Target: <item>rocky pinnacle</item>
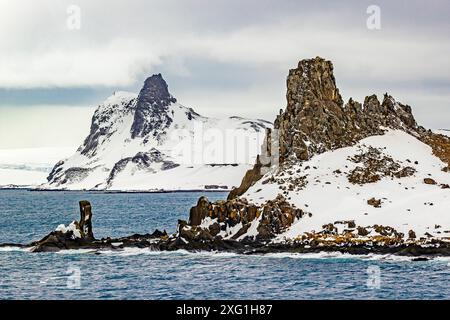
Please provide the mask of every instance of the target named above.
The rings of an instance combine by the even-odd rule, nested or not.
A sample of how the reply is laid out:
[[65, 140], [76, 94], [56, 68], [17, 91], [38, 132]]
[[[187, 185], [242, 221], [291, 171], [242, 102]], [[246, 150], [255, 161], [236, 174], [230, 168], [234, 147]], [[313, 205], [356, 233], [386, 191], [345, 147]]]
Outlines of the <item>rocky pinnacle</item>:
[[308, 160], [313, 155], [343, 147], [349, 146], [366, 137], [384, 133], [382, 127], [387, 127], [395, 129], [402, 129], [409, 132], [417, 131], [417, 126], [409, 106], [396, 102], [394, 98], [386, 94], [382, 102], [379, 101], [376, 95], [367, 96], [363, 104], [350, 99], [348, 103], [344, 105], [333, 75], [333, 64], [329, 61], [317, 57], [313, 59], [301, 60], [296, 69], [290, 70], [287, 80], [287, 108], [277, 117], [274, 128], [279, 130], [280, 160], [281, 165], [289, 161]]
[[171, 103], [175, 103], [176, 99], [169, 93], [167, 84], [161, 75], [162, 74], [156, 74], [146, 79], [143, 87], [140, 92], [136, 102], [136, 110], [133, 123], [131, 130], [132, 138], [143, 137], [155, 129], [159, 129], [163, 130], [169, 126], [172, 120], [167, 113], [168, 107]]

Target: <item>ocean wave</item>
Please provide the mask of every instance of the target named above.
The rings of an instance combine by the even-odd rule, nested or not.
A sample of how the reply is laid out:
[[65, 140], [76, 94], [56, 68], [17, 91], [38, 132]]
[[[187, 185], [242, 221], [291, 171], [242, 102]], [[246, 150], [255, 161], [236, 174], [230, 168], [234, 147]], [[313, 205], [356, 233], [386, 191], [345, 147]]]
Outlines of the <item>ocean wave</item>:
[[231, 257], [240, 256], [239, 254], [230, 252], [208, 251], [190, 251], [182, 249], [171, 251], [164, 251], [152, 250], [148, 248], [122, 248], [124, 249], [110, 250], [100, 250], [95, 252], [102, 254], [117, 256], [125, 256], [148, 255], [157, 255], [180, 256], [186, 256], [195, 257], [199, 256], [208, 257]]
[[146, 255], [156, 255], [161, 254], [161, 251], [158, 251], [152, 250], [148, 248], [122, 248], [124, 249], [108, 250], [98, 250], [97, 253], [99, 253], [103, 255], [118, 256], [122, 256], [127, 257], [127, 256]]
[[11, 252], [15, 251], [22, 252], [31, 252], [31, 249], [29, 248], [24, 248], [12, 246], [7, 246], [5, 247], [0, 247], [0, 252]]
[[450, 261], [450, 257], [429, 257], [403, 256], [391, 254], [355, 254], [336, 252], [327, 252], [305, 253], [291, 253], [287, 252], [285, 253], [272, 253], [256, 256], [263, 258], [277, 258], [306, 259], [353, 259], [370, 261], [395, 262], [411, 262], [418, 258], [426, 258], [430, 261], [437, 261], [448, 262]]
[[85, 254], [94, 253], [98, 251], [94, 249], [70, 249], [68, 250], [63, 250], [55, 252], [57, 254], [66, 255], [70, 255]]
[[[354, 259], [370, 261], [391, 262], [411, 262], [418, 258], [426, 258], [432, 261], [450, 263], [450, 257], [442, 256], [434, 257], [422, 256], [424, 257], [406, 256], [402, 256], [391, 254], [355, 254], [336, 252], [293, 253], [287, 252], [260, 254], [251, 254], [249, 255], [232, 252], [210, 251], [190, 251], [182, 249], [171, 251], [160, 251], [147, 248], [125, 248], [121, 249], [109, 249], [105, 250], [99, 249], [78, 249], [62, 250], [54, 253], [61, 255], [99, 254], [103, 255], [127, 257], [127, 256], [150, 255], [185, 256], [194, 257], [225, 258], [239, 257], [243, 258], [274, 259], [320, 259], [324, 260], [329, 259]], [[0, 252], [27, 252], [31, 253], [31, 248], [23, 248], [11, 246], [0, 247]]]

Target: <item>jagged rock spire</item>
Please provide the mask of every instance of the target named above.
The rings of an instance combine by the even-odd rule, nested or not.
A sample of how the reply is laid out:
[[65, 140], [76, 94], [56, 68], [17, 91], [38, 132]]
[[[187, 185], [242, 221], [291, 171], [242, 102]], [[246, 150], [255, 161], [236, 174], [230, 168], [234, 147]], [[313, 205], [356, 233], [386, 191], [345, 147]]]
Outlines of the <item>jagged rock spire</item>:
[[133, 124], [131, 130], [132, 138], [141, 137], [145, 136], [154, 129], [164, 129], [173, 121], [167, 114], [168, 107], [171, 103], [175, 103], [177, 100], [169, 93], [168, 86], [161, 74], [156, 74], [146, 79], [143, 87], [140, 92], [136, 102], [136, 110]]
[[287, 109], [315, 107], [312, 103], [320, 101], [322, 103], [333, 103], [339, 106], [343, 106], [343, 101], [336, 85], [333, 70], [333, 65], [331, 62], [319, 57], [315, 57], [317, 58], [301, 60], [298, 64], [298, 68], [290, 70], [287, 80]]
[[301, 60], [296, 69], [290, 70], [287, 80], [287, 106], [285, 111], [278, 116], [275, 122], [275, 129], [279, 129], [280, 161], [281, 165], [289, 160], [306, 160], [315, 154], [351, 145], [365, 137], [383, 133], [382, 127], [387, 127], [406, 130], [415, 130], [417, 125], [412, 115], [410, 107], [396, 102], [394, 98], [386, 94], [381, 104], [376, 95], [366, 97], [363, 105], [351, 99], [344, 107], [342, 98], [337, 87], [333, 73], [333, 63], [317, 56], [313, 59]]

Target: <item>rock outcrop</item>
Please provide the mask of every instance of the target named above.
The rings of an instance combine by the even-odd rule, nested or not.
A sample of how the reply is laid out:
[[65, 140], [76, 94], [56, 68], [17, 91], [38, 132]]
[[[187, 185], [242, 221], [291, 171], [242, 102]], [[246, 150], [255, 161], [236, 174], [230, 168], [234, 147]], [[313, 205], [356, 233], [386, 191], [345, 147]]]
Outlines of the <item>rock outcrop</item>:
[[366, 137], [384, 133], [383, 128], [401, 129], [409, 132], [424, 131], [424, 129], [418, 127], [409, 106], [396, 102], [392, 96], [385, 94], [383, 101], [379, 101], [376, 95], [367, 96], [362, 104], [352, 99], [345, 105], [336, 86], [332, 63], [318, 57], [313, 59], [299, 61], [298, 68], [290, 70], [287, 82], [287, 109], [277, 117], [274, 128], [279, 130], [280, 148], [279, 160], [282, 165], [291, 161], [308, 160], [314, 155], [327, 151], [349, 146]]
[[92, 228], [92, 208], [89, 201], [83, 200], [79, 202], [80, 212], [80, 221], [74, 221], [66, 227], [65, 225], [60, 225], [53, 231], [45, 237], [37, 242], [31, 243], [32, 249], [33, 252], [50, 251], [57, 251], [65, 249], [77, 249], [95, 241], [95, 239]]
[[[274, 123], [274, 128], [267, 136], [265, 143], [270, 145], [273, 139], [277, 139], [278, 146], [277, 150], [263, 150], [262, 156], [269, 158], [276, 158], [280, 167], [288, 167], [293, 164], [308, 160], [313, 156], [323, 152], [353, 145], [366, 137], [383, 134], [386, 128], [402, 130], [418, 138], [432, 147], [435, 154], [445, 162], [450, 163], [450, 138], [442, 135], [435, 134], [417, 125], [410, 106], [398, 102], [391, 96], [386, 93], [381, 103], [375, 95], [367, 96], [362, 104], [350, 98], [345, 105], [337, 87], [333, 71], [333, 63], [317, 56], [313, 59], [300, 60], [296, 69], [290, 70], [287, 79], [287, 105], [285, 110], [280, 112]], [[261, 163], [257, 163], [254, 167], [243, 179], [240, 186], [230, 193], [229, 199], [235, 198], [243, 194], [252, 185], [262, 177], [261, 170]], [[271, 167], [269, 162], [266, 166]]]
[[[252, 224], [255, 231], [250, 240], [270, 240], [287, 229], [295, 221], [302, 218], [306, 213], [302, 210], [288, 203], [284, 197], [280, 194], [276, 199], [268, 201], [260, 206], [250, 203], [245, 199], [236, 199], [228, 201], [217, 201], [212, 203], [205, 197], [201, 197], [198, 201], [197, 205], [191, 208], [189, 222], [184, 224], [183, 227], [197, 230], [204, 229], [201, 234], [210, 233], [212, 237], [217, 236], [224, 238], [237, 239], [244, 235], [248, 231]], [[208, 224], [204, 225], [205, 219], [208, 219]]]

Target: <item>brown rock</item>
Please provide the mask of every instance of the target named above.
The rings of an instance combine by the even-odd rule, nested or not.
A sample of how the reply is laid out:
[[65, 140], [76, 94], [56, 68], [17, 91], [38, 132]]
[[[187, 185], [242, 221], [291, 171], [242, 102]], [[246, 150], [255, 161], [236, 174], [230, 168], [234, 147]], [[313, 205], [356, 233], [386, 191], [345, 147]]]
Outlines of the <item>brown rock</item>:
[[256, 164], [254, 166], [251, 170], [247, 171], [243, 178], [239, 187], [237, 188], [232, 189], [228, 196], [228, 200], [234, 199], [243, 194], [257, 181], [262, 178], [263, 174], [261, 173], [261, 169], [263, 165], [260, 161], [260, 156], [258, 155], [256, 160]]
[[425, 184], [432, 185], [436, 185], [437, 183], [434, 179], [430, 178], [426, 178], [423, 180]]
[[198, 234], [196, 235], [195, 240], [209, 241], [213, 240], [213, 237], [207, 229], [202, 229], [198, 230]]
[[232, 239], [237, 239], [241, 236], [246, 233], [251, 225], [252, 224], [248, 223], [242, 227], [235, 235], [233, 235]]
[[362, 227], [358, 227], [357, 229], [358, 231], [358, 235], [363, 236], [367, 236], [369, 233], [366, 228]]
[[325, 233], [331, 233], [333, 234], [337, 232], [337, 228], [331, 223], [325, 225], [323, 225], [322, 228], [323, 229]]
[[450, 172], [450, 137], [441, 134], [437, 134], [430, 131], [427, 131], [418, 138], [422, 141], [432, 147], [433, 155], [439, 158], [448, 165], [442, 170], [445, 172]]
[[209, 211], [208, 209], [210, 204], [207, 198], [205, 197], [200, 197], [198, 201], [197, 205], [191, 208], [190, 212], [189, 225], [191, 226], [195, 226], [200, 225], [202, 220], [207, 216]]
[[77, 249], [90, 244], [95, 240], [92, 229], [92, 208], [90, 202], [84, 200], [79, 202], [80, 210], [80, 221], [75, 221], [73, 222], [81, 237], [74, 236], [74, 231], [69, 231], [65, 232], [59, 231], [53, 231], [41, 240], [32, 243], [33, 248], [32, 252], [53, 251], [57, 251], [63, 249]]
[[188, 241], [190, 241], [194, 240], [195, 236], [195, 235], [192, 229], [185, 227], [184, 228], [180, 228], [179, 232], [179, 236], [183, 238]]
[[257, 207], [254, 205], [250, 205], [247, 212], [247, 221], [249, 222], [253, 221], [256, 217], [257, 211]]
[[220, 225], [217, 223], [215, 223], [209, 226], [209, 231], [212, 236], [216, 236], [219, 232], [220, 234]]
[[372, 206], [376, 208], [380, 208], [381, 206], [381, 199], [378, 199], [372, 198], [368, 200], [367, 199], [367, 204]]
[[79, 227], [81, 231], [82, 235], [82, 237], [89, 239], [94, 239], [94, 237], [92, 229], [92, 208], [90, 202], [85, 200], [83, 200], [79, 202], [80, 212], [80, 216]]
[[352, 220], [347, 222], [348, 228], [355, 228], [356, 226], [355, 222], [356, 221]]

